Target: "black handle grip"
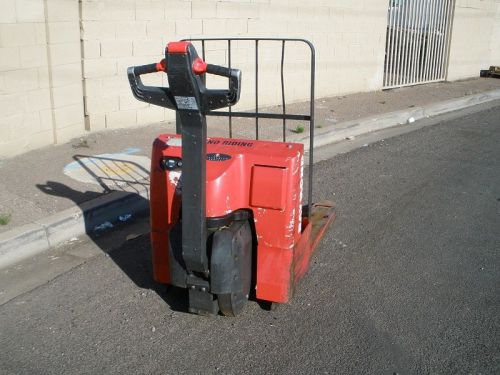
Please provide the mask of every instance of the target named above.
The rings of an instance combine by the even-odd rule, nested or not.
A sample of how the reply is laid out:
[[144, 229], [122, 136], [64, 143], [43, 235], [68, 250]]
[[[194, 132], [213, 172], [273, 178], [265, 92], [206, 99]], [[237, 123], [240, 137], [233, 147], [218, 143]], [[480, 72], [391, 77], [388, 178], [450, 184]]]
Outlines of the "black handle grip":
[[135, 75], [139, 75], [157, 72], [158, 71], [156, 62], [151, 64], [136, 66], [134, 68], [134, 73]]
[[210, 64], [207, 64], [206, 72], [210, 74], [212, 74], [227, 77], [231, 77], [232, 69], [230, 69], [226, 67]]
[[165, 87], [144, 86], [139, 75], [144, 74], [158, 72], [158, 64], [149, 64], [147, 65], [129, 67], [127, 71], [130, 87], [135, 98], [139, 100], [166, 108], [175, 109], [174, 101], [169, 88]]
[[239, 100], [240, 96], [241, 84], [241, 71], [238, 69], [233, 69], [221, 66], [211, 64], [207, 64], [206, 73], [226, 77], [228, 77], [230, 80], [229, 92], [227, 96], [228, 100], [228, 105], [232, 105], [236, 104]]

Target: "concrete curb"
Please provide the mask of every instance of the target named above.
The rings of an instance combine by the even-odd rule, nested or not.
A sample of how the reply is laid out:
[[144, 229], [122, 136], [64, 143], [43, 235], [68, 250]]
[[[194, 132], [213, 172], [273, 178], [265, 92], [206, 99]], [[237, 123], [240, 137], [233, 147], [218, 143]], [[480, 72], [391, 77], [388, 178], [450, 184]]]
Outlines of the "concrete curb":
[[[356, 136], [404, 124], [410, 124], [415, 121], [443, 114], [500, 99], [500, 90], [494, 90], [461, 98], [448, 100], [429, 105], [416, 107], [409, 109], [386, 113], [381, 115], [357, 120], [348, 121], [341, 124], [337, 124], [335, 129], [331, 127], [316, 130], [315, 135], [315, 148], [338, 142], [352, 136]], [[305, 150], [309, 149], [309, 136], [295, 136], [290, 141], [297, 142], [301, 142], [305, 144]]]
[[[146, 212], [149, 208], [149, 191], [145, 189], [136, 193], [120, 192], [114, 192], [45, 218], [0, 234], [0, 269], [47, 250], [75, 237], [87, 236], [93, 233], [96, 226], [108, 221], [112, 223], [117, 222], [120, 215], [129, 214], [136, 215]], [[345, 122], [337, 125], [341, 129], [324, 128], [315, 133], [315, 146], [319, 147], [341, 141], [351, 136], [355, 136], [399, 125], [410, 123], [409, 119], [418, 120], [447, 113], [495, 100], [500, 99], [500, 90], [494, 90], [483, 93], [449, 100], [430, 105], [392, 112], [377, 116]], [[309, 143], [309, 137], [296, 135], [291, 141], [304, 143], [307, 151]]]
[[149, 208], [149, 191], [145, 189], [136, 193], [124, 192], [114, 192], [81, 204], [79, 207], [73, 207], [36, 221], [0, 234], [0, 269], [8, 266], [70, 240], [75, 237], [88, 236], [96, 232], [95, 227], [107, 221], [113, 224], [119, 221], [119, 216], [129, 214], [136, 215], [146, 212]]

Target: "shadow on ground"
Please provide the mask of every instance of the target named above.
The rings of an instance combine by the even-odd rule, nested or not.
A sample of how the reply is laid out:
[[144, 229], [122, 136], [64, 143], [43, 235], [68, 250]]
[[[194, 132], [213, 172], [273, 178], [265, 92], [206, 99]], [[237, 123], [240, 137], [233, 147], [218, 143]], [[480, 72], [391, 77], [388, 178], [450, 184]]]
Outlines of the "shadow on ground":
[[[83, 212], [86, 234], [98, 247], [112, 259], [115, 263], [139, 288], [154, 290], [168, 305], [173, 311], [187, 312], [188, 303], [185, 290], [156, 283], [153, 278], [149, 232], [149, 225], [144, 224], [149, 214], [149, 200], [139, 193], [138, 187], [149, 189], [149, 172], [139, 165], [129, 160], [125, 160], [93, 156], [77, 155], [73, 158], [82, 168], [92, 178], [103, 188], [103, 192], [85, 191], [79, 191], [59, 182], [48, 181], [44, 184], [36, 184], [37, 188], [44, 193], [73, 201]], [[97, 199], [103, 199], [103, 205], [96, 208], [88, 202]], [[113, 198], [122, 198], [117, 202], [106, 204], [107, 197], [113, 192]]]

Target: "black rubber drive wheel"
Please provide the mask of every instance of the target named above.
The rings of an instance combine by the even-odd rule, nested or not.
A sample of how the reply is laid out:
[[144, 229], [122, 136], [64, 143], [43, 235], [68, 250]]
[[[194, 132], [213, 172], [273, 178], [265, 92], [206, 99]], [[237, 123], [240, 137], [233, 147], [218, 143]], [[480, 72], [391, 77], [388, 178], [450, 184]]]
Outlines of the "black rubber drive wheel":
[[247, 220], [234, 236], [233, 240], [238, 243], [235, 248], [241, 251], [232, 254], [241, 258], [237, 261], [238, 265], [236, 272], [235, 279], [239, 280], [239, 291], [230, 293], [217, 294], [219, 309], [223, 315], [233, 317], [239, 315], [244, 309], [248, 300], [251, 287], [252, 261], [251, 230], [250, 224]]

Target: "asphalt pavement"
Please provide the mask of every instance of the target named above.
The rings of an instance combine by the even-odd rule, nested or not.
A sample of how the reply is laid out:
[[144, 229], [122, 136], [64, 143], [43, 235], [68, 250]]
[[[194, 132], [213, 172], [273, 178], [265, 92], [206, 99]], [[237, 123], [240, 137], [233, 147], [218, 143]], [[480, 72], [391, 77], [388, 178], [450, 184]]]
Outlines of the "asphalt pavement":
[[112, 373], [213, 374], [267, 373], [288, 374], [360, 373], [381, 374], [464, 373], [487, 374], [500, 373], [500, 106], [379, 141], [320, 162], [316, 165], [315, 196], [317, 200], [332, 199], [337, 203], [337, 219], [319, 246], [310, 269], [291, 302], [273, 311], [264, 310], [256, 302], [250, 302], [245, 312], [237, 318], [207, 318], [186, 313], [186, 301], [180, 290], [168, 290], [152, 282], [148, 235], [131, 236], [114, 251], [104, 237], [95, 237], [92, 241], [76, 243], [45, 255], [56, 262], [59, 253], [80, 254], [102, 252], [50, 281], [0, 306], [0, 372], [8, 374]]

